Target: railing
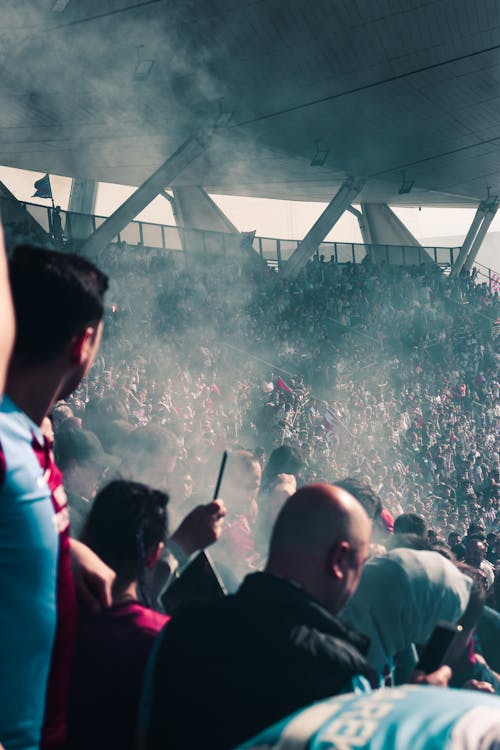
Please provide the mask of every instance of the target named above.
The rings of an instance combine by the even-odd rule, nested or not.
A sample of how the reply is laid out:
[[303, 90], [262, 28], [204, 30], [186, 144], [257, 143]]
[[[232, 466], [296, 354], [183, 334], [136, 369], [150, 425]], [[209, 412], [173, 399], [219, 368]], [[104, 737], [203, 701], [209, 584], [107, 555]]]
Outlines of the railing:
[[[114, 238], [113, 242], [124, 242], [129, 246], [149, 248], [200, 254], [208, 256], [225, 255], [239, 247], [240, 237], [232, 234], [185, 228], [141, 221], [132, 221]], [[322, 254], [328, 261], [332, 256], [335, 263], [361, 263], [367, 254], [375, 253], [378, 261], [383, 260], [408, 265], [415, 263], [415, 253], [419, 254], [416, 262], [424, 262], [430, 258], [446, 270], [452, 267], [460, 251], [460, 247], [427, 246], [423, 247], [391, 245], [369, 245], [358, 243], [334, 242], [322, 242], [316, 253], [319, 258]], [[66, 211], [59, 211], [63, 237], [67, 242], [84, 242], [108, 217]], [[298, 246], [299, 241], [255, 236], [252, 245], [254, 250], [272, 269], [279, 269], [282, 263], [287, 261]], [[51, 207], [15, 200], [16, 206], [24, 208], [47, 233], [51, 235]], [[488, 282], [490, 286], [498, 280], [498, 274], [479, 263], [475, 262], [480, 279]], [[13, 199], [0, 197], [0, 204]]]
[[476, 261], [474, 261], [474, 265], [477, 269], [477, 274], [476, 278], [483, 282], [487, 282], [490, 287], [492, 286], [492, 282], [496, 286], [499, 282], [499, 277], [500, 275], [491, 269]]
[[[117, 242], [124, 242], [128, 245], [178, 251], [192, 251], [209, 254], [225, 254], [230, 244], [234, 244], [234, 237], [229, 234], [204, 230], [189, 229], [141, 221], [132, 221], [113, 240]], [[427, 260], [428, 256], [441, 266], [452, 266], [461, 248], [451, 247], [428, 246], [420, 248], [395, 245], [367, 245], [359, 243], [333, 242], [322, 242], [318, 249], [317, 256], [324, 255], [327, 261], [333, 256], [335, 263], [343, 264], [348, 262], [359, 263], [373, 250], [379, 258], [391, 263], [396, 255], [399, 263], [404, 264], [414, 263], [415, 252], [418, 252], [419, 262]], [[63, 235], [68, 241], [82, 241], [89, 237], [106, 219], [106, 217], [65, 211], [61, 211], [60, 216]], [[298, 240], [281, 239], [266, 237], [254, 237], [253, 248], [263, 260], [274, 267], [279, 268], [283, 262], [288, 260], [299, 244]], [[26, 209], [49, 234], [51, 225], [51, 208], [37, 204], [22, 203]]]

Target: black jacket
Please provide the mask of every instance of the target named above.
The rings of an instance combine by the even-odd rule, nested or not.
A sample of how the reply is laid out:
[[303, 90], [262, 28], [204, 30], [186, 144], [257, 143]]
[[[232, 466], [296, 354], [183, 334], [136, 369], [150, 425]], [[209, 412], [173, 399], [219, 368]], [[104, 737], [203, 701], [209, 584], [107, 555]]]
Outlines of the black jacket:
[[365, 637], [350, 631], [318, 603], [293, 584], [263, 573], [247, 576], [237, 594], [212, 603], [193, 603], [179, 610], [161, 634], [151, 675], [151, 681], [145, 692], [146, 703], [150, 702], [147, 748], [167, 750], [229, 750], [290, 713], [315, 701], [341, 692], [352, 677], [361, 674], [371, 677], [371, 669], [360, 652], [366, 652], [368, 642]]

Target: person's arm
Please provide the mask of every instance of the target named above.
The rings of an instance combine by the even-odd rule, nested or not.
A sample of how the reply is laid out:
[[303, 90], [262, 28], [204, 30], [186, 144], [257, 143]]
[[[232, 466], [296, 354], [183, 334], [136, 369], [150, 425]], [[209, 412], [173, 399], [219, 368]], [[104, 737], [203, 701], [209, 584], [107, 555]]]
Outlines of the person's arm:
[[15, 319], [8, 274], [8, 267], [4, 239], [3, 230], [0, 224], [0, 400], [3, 395], [8, 367], [15, 337]]
[[70, 548], [74, 579], [77, 592], [90, 608], [96, 611], [112, 607], [112, 589], [116, 576], [113, 570], [106, 565], [89, 547], [74, 538], [70, 538]]
[[418, 670], [415, 671], [409, 681], [410, 684], [434, 685], [432, 686], [447, 688], [452, 675], [452, 671], [450, 667], [446, 665], [443, 665], [433, 672], [428, 674]]
[[222, 532], [223, 521], [227, 511], [222, 500], [218, 499], [204, 505], [197, 506], [185, 517], [178, 528], [167, 541], [162, 557], [156, 565], [152, 583], [154, 599], [161, 608], [160, 598], [173, 580], [180, 575], [195, 553], [215, 543], [219, 538]]

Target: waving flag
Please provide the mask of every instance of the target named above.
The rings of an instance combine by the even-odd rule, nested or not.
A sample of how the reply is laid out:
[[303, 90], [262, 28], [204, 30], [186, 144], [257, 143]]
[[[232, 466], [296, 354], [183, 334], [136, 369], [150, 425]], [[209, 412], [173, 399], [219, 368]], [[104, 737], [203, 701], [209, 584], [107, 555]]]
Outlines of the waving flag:
[[293, 391], [279, 375], [276, 382], [276, 385], [277, 389], [283, 390], [289, 393], [293, 393]]
[[45, 176], [38, 180], [34, 182], [35, 194], [31, 197], [43, 198], [47, 198], [52, 199], [52, 193], [49, 174], [46, 174]]
[[326, 439], [329, 444], [334, 439], [336, 439], [340, 445], [346, 436], [354, 437], [353, 435], [343, 422], [335, 415], [331, 409], [327, 407], [323, 417], [323, 425], [326, 431]]

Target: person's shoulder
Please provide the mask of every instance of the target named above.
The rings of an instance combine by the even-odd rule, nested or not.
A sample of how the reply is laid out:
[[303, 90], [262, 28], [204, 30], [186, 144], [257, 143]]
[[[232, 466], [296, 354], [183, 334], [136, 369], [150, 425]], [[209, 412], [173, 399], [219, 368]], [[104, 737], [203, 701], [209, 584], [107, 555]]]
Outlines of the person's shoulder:
[[228, 649], [240, 637], [243, 630], [246, 635], [249, 628], [245, 612], [238, 608], [235, 595], [227, 595], [219, 599], [191, 601], [176, 608], [172, 613], [168, 623], [161, 633], [161, 652], [168, 652], [173, 658], [187, 650], [193, 652], [206, 649], [207, 643], [222, 645], [225, 644]]
[[292, 629], [290, 636], [290, 643], [292, 648], [300, 650], [304, 655], [316, 661], [325, 663], [330, 662], [350, 664], [365, 668], [366, 660], [361, 652], [362, 642], [354, 644], [351, 632], [349, 637], [324, 632], [316, 628], [305, 625], [299, 625]]
[[30, 435], [30, 420], [14, 403], [7, 395], [5, 395], [0, 403], [0, 433], [18, 435]]
[[306, 626], [298, 626], [291, 632], [288, 644], [286, 661], [290, 665], [294, 665], [295, 671], [300, 672], [304, 680], [315, 684], [318, 695], [335, 694], [343, 690], [352, 678], [359, 676], [364, 676], [374, 685], [376, 677], [373, 671], [361, 653], [354, 644], [343, 638]]

